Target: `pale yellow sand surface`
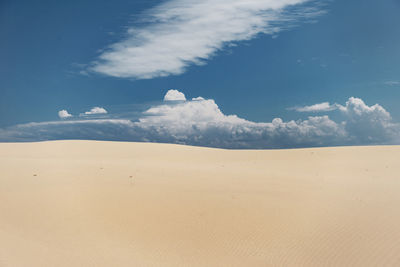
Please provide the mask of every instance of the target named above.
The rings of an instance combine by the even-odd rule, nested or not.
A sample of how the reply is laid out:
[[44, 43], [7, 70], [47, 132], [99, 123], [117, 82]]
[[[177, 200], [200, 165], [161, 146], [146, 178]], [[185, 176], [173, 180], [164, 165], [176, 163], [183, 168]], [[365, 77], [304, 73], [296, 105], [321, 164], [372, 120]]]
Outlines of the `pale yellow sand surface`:
[[214, 149], [161, 144], [84, 141], [57, 141], [37, 143], [0, 144], [0, 266], [400, 266], [400, 146], [318, 148], [309, 149], [246, 151]]

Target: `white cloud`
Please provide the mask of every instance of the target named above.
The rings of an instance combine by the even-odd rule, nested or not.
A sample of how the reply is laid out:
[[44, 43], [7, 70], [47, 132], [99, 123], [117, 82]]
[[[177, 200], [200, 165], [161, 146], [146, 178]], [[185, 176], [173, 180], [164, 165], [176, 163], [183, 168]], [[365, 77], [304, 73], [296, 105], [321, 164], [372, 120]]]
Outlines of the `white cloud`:
[[86, 115], [104, 114], [107, 114], [108, 113], [107, 110], [103, 109], [105, 108], [99, 107], [93, 107], [91, 110], [84, 113]]
[[61, 110], [58, 112], [58, 116], [62, 119], [64, 119], [72, 117], [72, 115], [67, 112], [69, 111], [65, 110]]
[[202, 97], [196, 97], [191, 99], [193, 100], [191, 101], [201, 101], [206, 100]]
[[308, 106], [297, 107], [289, 108], [290, 110], [294, 110], [298, 112], [321, 112], [332, 111], [338, 108], [338, 105], [336, 104], [331, 105], [329, 102], [322, 102], [324, 103], [320, 103]]
[[400, 144], [400, 124], [392, 122], [390, 114], [381, 106], [377, 104], [369, 106], [361, 99], [352, 97], [343, 105], [334, 104], [342, 120], [335, 121], [326, 116], [311, 116], [303, 120], [284, 121], [278, 117], [269, 122], [257, 123], [240, 118], [235, 115], [225, 115], [219, 108], [214, 100], [199, 97], [186, 101], [168, 101], [150, 108], [142, 112], [138, 120], [132, 120], [128, 118], [118, 119], [94, 119], [89, 117], [79, 120], [68, 120], [48, 122], [22, 124], [11, 127], [0, 129], [0, 141], [28, 141], [70, 139], [83, 139], [106, 140], [162, 142], [228, 148], [279, 148], [344, 145], [396, 144]]
[[168, 91], [164, 97], [164, 101], [186, 101], [186, 99], [185, 95], [177, 90], [173, 89], [169, 90]]
[[[293, 25], [296, 20], [313, 17], [324, 12], [319, 9], [320, 0], [179, 0], [169, 0], [153, 8], [142, 15], [141, 23], [129, 27], [124, 38], [120, 41], [111, 45], [101, 53], [98, 59], [92, 64], [89, 70], [110, 76], [141, 79], [181, 74], [191, 65], [201, 65], [225, 47], [239, 41], [249, 40], [261, 33], [275, 35], [280, 31]], [[312, 6], [304, 4], [309, 2], [314, 4]]]
[[383, 107], [378, 104], [371, 106], [366, 105], [362, 99], [351, 97], [340, 110], [346, 116], [346, 121], [344, 126], [350, 138], [355, 139], [362, 143], [376, 143], [382, 140], [389, 140], [396, 139], [400, 140], [400, 129], [399, 124], [393, 123], [390, 113], [386, 111]]

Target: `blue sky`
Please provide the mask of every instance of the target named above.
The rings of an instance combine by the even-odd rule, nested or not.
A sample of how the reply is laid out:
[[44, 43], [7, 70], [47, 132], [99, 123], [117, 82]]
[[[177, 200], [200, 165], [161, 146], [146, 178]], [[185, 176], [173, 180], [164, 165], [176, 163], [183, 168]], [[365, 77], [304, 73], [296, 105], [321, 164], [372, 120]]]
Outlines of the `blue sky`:
[[[119, 117], [126, 113], [137, 114], [127, 119], [135, 122], [150, 107], [157, 106], [169, 89], [176, 89], [184, 93], [187, 99], [199, 96], [213, 100], [223, 114], [232, 114], [252, 122], [271, 122], [275, 118], [281, 118], [285, 122], [292, 120], [306, 120], [310, 116], [328, 116], [339, 124], [345, 120], [340, 108], [320, 113], [298, 112], [296, 108], [325, 102], [344, 107], [351, 96], [362, 99], [368, 108], [377, 103], [391, 114], [391, 123], [400, 121], [400, 15], [400, 2], [393, 0], [347, 1], [343, 0], [299, 1], [256, 0], [248, 9], [233, 10], [235, 16], [243, 15], [244, 19], [225, 26], [224, 22], [234, 19], [227, 11], [230, 7], [229, 1], [217, 0], [204, 0], [204, 5], [190, 9], [194, 1], [171, 0], [164, 1], [43, 1], [39, 3], [30, 1], [1, 1], [0, 9], [0, 127], [8, 129], [14, 125], [35, 122], [59, 121], [58, 111], [67, 110], [76, 117], [94, 107], [102, 107], [108, 111], [107, 119]], [[199, 28], [186, 29], [206, 36], [192, 39], [184, 29], [178, 34], [169, 33], [170, 28], [177, 30], [173, 16], [176, 10], [185, 25], [190, 24], [193, 13], [208, 22]], [[294, 146], [350, 144], [358, 144], [344, 139], [335, 143], [306, 141]], [[27, 138], [33, 140], [83, 137], [72, 132], [67, 135], [48, 135]], [[268, 22], [271, 26], [248, 24], [253, 14]], [[7, 130], [3, 130], [3, 140], [16, 140]], [[127, 53], [123, 46], [141, 47], [137, 52]], [[169, 58], [157, 54], [158, 49], [166, 49]], [[164, 141], [156, 139], [135, 137], [131, 140]], [[118, 140], [118, 136], [107, 135], [98, 138]], [[371, 143], [393, 143], [394, 141], [380, 139]], [[208, 141], [199, 145], [225, 146]], [[279, 139], [272, 147], [280, 147], [279, 142], [292, 144]], [[150, 39], [140, 39], [140, 34], [151, 35]], [[166, 71], [167, 77], [158, 77], [160, 71]], [[213, 11], [218, 5], [223, 9], [222, 13]], [[196, 65], [196, 57], [201, 57], [202, 65]], [[168, 142], [187, 142], [171, 138]], [[150, 64], [146, 71], [138, 67]], [[253, 35], [247, 36], [250, 30], [256, 31]], [[184, 68], [172, 67], [184, 63]], [[140, 42], [152, 44], [140, 46]], [[281, 21], [290, 18], [290, 23]]]

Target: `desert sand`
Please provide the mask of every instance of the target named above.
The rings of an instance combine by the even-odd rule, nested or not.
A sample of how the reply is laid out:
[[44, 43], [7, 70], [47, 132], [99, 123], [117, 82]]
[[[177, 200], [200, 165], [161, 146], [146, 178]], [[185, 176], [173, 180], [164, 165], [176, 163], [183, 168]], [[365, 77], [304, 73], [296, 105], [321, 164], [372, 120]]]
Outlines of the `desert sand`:
[[35, 143], [0, 143], [0, 266], [400, 266], [400, 146], [348, 147], [281, 150], [226, 150], [162, 144], [86, 141], [55, 141]]

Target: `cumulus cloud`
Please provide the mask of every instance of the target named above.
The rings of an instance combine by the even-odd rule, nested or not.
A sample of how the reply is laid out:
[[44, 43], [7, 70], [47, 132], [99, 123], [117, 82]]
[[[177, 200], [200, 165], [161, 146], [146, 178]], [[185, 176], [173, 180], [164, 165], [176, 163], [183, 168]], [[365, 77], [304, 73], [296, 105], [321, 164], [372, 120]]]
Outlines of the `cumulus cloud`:
[[22, 124], [11, 127], [0, 129], [0, 141], [30, 141], [68, 139], [86, 139], [175, 143], [193, 145], [226, 148], [282, 148], [347, 145], [396, 144], [400, 144], [400, 124], [393, 122], [389, 112], [378, 104], [370, 106], [359, 98], [352, 97], [343, 105], [338, 105], [337, 111], [342, 119], [337, 121], [332, 120], [329, 116], [310, 116], [304, 119], [285, 121], [277, 117], [270, 122], [252, 122], [234, 115], [227, 115], [223, 113], [213, 99], [206, 99], [199, 97], [192, 100], [180, 101], [167, 101], [149, 108], [142, 112], [137, 120], [126, 118], [115, 119], [111, 118], [98, 119], [90, 117], [84, 117], [79, 120], [69, 120]]
[[99, 107], [93, 107], [91, 110], [84, 113], [86, 115], [104, 114], [107, 114], [108, 113], [107, 110], [103, 109], [105, 108]]
[[164, 97], [164, 101], [186, 101], [186, 99], [185, 95], [181, 92], [177, 90], [173, 89], [170, 90], [169, 89]]
[[319, 7], [321, 1], [313, 0], [207, 0], [200, 1], [195, 0], [169, 0], [145, 12], [138, 23], [129, 27], [123, 39], [111, 45], [101, 53], [96, 61], [91, 64], [90, 71], [116, 77], [143, 79], [181, 74], [191, 65], [202, 65], [218, 51], [229, 45], [239, 41], [249, 40], [261, 33], [275, 35], [282, 30], [292, 26], [296, 20], [314, 17], [319, 14], [323, 13]]
[[69, 111], [65, 110], [60, 110], [58, 113], [59, 118], [64, 119], [72, 117], [72, 115], [67, 112]]
[[386, 111], [383, 107], [378, 104], [371, 106], [366, 105], [362, 99], [351, 97], [340, 110], [345, 115], [346, 119], [344, 126], [345, 129], [351, 139], [357, 139], [361, 143], [378, 143], [384, 140], [399, 140], [400, 132], [399, 124], [393, 123], [390, 113]]

